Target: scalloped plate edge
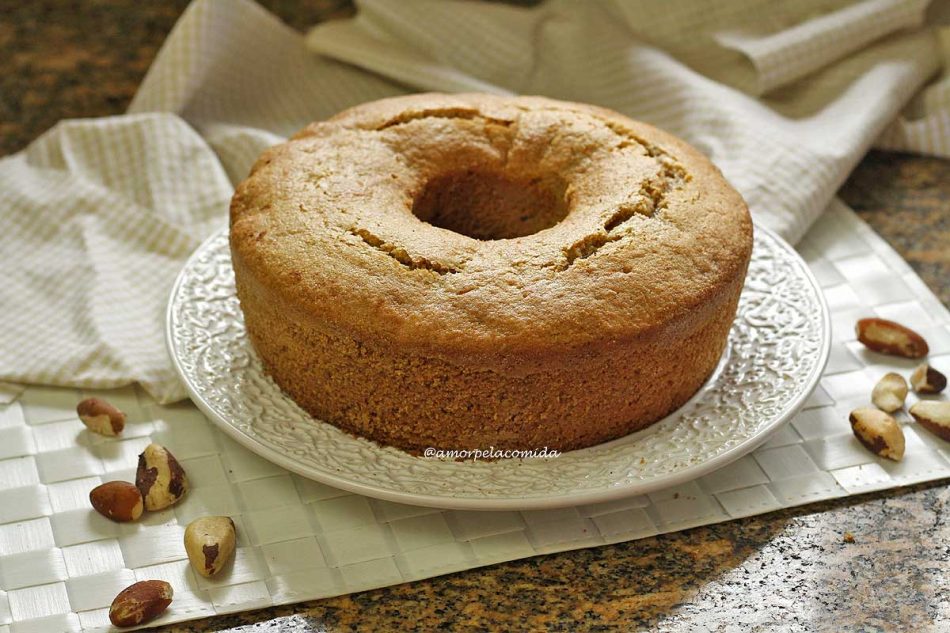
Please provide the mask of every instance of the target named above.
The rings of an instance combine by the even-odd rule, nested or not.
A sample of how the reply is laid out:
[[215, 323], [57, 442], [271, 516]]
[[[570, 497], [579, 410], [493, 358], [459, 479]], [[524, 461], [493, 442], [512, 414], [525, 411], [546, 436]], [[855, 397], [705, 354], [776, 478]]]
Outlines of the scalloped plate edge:
[[[171, 290], [166, 311], [166, 346], [171, 360], [193, 403], [225, 434], [252, 452], [293, 473], [345, 491], [393, 502], [446, 509], [473, 510], [536, 510], [602, 503], [653, 492], [686, 483], [723, 467], [756, 449], [765, 442], [797, 413], [814, 391], [828, 361], [831, 345], [831, 315], [823, 291], [807, 264], [792, 246], [772, 230], [755, 222], [754, 230], [764, 232], [796, 260], [803, 274], [815, 291], [821, 310], [821, 347], [818, 360], [802, 389], [770, 423], [736, 445], [709, 459], [664, 476], [596, 490], [587, 490], [565, 495], [548, 495], [532, 497], [467, 497], [410, 493], [358, 482], [326, 472], [308, 468], [243, 431], [213, 408], [186, 377], [173, 338], [175, 298], [193, 261], [204, 251], [207, 245], [229, 229], [224, 228], [214, 232], [191, 254], [179, 273]], [[667, 417], [676, 416], [681, 409], [693, 402], [693, 398]], [[710, 379], [714, 380], [722, 363]], [[709, 385], [708, 381], [697, 393], [701, 392]]]

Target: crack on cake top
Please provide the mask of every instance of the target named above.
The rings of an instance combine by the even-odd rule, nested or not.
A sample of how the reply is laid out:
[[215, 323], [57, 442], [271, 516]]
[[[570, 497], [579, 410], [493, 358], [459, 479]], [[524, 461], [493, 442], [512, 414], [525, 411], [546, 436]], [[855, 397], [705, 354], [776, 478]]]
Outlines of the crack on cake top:
[[351, 228], [348, 232], [352, 235], [358, 237], [366, 244], [391, 258], [401, 265], [411, 270], [425, 270], [441, 275], [459, 273], [459, 269], [425, 257], [412, 255], [403, 247], [386, 241], [366, 229], [358, 228]]
[[[659, 167], [656, 177], [644, 180], [630, 202], [621, 203], [611, 211], [598, 229], [562, 248], [559, 261], [553, 261], [540, 265], [558, 272], [567, 270], [578, 261], [592, 257], [604, 246], [622, 240], [630, 234], [625, 229], [635, 218], [654, 218], [662, 220], [660, 212], [668, 207], [668, 194], [679, 189], [692, 179], [689, 172], [666, 150], [648, 141], [620, 123], [594, 113], [585, 114], [612, 132], [619, 140], [607, 151], [622, 151], [634, 147], [656, 162]], [[434, 108], [402, 113], [374, 126], [358, 128], [377, 132], [427, 119], [479, 120], [487, 124], [517, 129], [518, 119], [503, 119], [485, 115], [475, 107], [456, 107]], [[440, 262], [432, 258], [411, 254], [407, 247], [385, 241], [366, 229], [352, 228], [347, 232], [361, 238], [363, 242], [412, 270], [428, 270], [440, 276], [462, 272], [460, 267]], [[564, 113], [572, 111], [548, 107], [532, 108], [516, 105], [518, 112], [546, 111]], [[509, 144], [503, 147], [504, 162], [507, 167]]]
[[454, 107], [452, 108], [436, 108], [402, 113], [373, 128], [377, 132], [416, 121], [426, 119], [480, 120], [488, 123], [505, 127], [511, 127], [516, 121], [486, 116], [476, 109], [463, 107]]

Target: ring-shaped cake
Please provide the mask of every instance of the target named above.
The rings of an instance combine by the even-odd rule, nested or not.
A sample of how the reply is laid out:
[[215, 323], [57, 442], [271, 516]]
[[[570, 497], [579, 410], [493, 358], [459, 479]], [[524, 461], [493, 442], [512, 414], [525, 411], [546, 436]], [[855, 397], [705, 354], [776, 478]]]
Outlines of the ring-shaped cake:
[[307, 127], [286, 143], [267, 150], [232, 197], [230, 238], [235, 279], [248, 334], [268, 373], [304, 410], [347, 431], [404, 449], [572, 449], [597, 444], [645, 427], [688, 401], [714, 369], [726, 343], [752, 251], [752, 224], [745, 202], [711, 162], [686, 143], [658, 129], [601, 108], [534, 97], [422, 94], [367, 103]]

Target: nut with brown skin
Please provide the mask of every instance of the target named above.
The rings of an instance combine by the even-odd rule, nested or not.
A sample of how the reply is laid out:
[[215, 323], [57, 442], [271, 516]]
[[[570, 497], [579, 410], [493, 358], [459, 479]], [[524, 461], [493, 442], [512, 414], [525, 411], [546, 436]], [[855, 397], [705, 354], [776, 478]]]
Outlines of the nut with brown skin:
[[111, 481], [94, 488], [90, 493], [89, 498], [94, 509], [104, 516], [114, 521], [121, 522], [135, 521], [142, 515], [144, 507], [142, 495], [136, 486], [130, 483], [122, 481]]
[[219, 572], [226, 564], [234, 553], [236, 545], [235, 527], [232, 518], [224, 516], [207, 516], [192, 521], [186, 529], [184, 536], [184, 545], [191, 564], [196, 571], [203, 576], [209, 577]]
[[77, 413], [81, 421], [90, 431], [107, 436], [115, 436], [121, 433], [124, 428], [126, 417], [124, 413], [105, 400], [97, 398], [88, 398], [81, 401], [77, 406]]
[[853, 410], [849, 417], [853, 432], [857, 439], [869, 450], [879, 456], [898, 461], [902, 459], [905, 448], [905, 438], [902, 430], [893, 417], [879, 409], [867, 407]]
[[872, 401], [874, 405], [883, 411], [891, 413], [903, 407], [908, 391], [908, 385], [904, 378], [899, 374], [891, 372], [884, 375], [875, 386], [872, 392]]
[[935, 394], [945, 390], [947, 383], [947, 379], [945, 375], [925, 362], [916, 367], [911, 376], [910, 380], [911, 384], [916, 392], [922, 394]]
[[923, 400], [918, 402], [910, 408], [910, 413], [919, 424], [935, 435], [946, 441], [950, 441], [950, 401]]
[[109, 612], [110, 621], [117, 627], [128, 627], [140, 625], [156, 618], [169, 606], [173, 598], [173, 589], [169, 583], [157, 580], [148, 580], [138, 582], [128, 587], [119, 593], [112, 602]]
[[139, 456], [135, 485], [141, 493], [144, 499], [145, 508], [150, 511], [162, 510], [174, 504], [182, 498], [188, 489], [188, 482], [185, 472], [173, 455], [164, 447], [153, 443], [148, 445]]
[[916, 332], [898, 323], [884, 319], [876, 318], [865, 318], [858, 321], [856, 325], [856, 333], [858, 340], [871, 350], [879, 353], [910, 358], [920, 358], [927, 355], [929, 347], [925, 340]]

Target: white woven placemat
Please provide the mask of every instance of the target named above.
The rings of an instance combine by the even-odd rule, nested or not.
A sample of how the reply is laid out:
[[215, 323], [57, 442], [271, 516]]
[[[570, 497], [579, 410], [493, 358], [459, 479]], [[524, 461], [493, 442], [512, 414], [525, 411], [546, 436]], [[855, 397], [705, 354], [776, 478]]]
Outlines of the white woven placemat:
[[[219, 432], [191, 405], [161, 407], [133, 388], [101, 393], [130, 415], [121, 441], [89, 435], [75, 415], [75, 404], [90, 392], [30, 386], [20, 393], [9, 385], [0, 390], [0, 418], [0, 633], [31, 631], [91, 631], [109, 629], [108, 607], [117, 592], [138, 579], [165, 579], [175, 587], [175, 600], [159, 624], [364, 590], [527, 556], [635, 539], [811, 502], [950, 476], [950, 446], [909, 422], [905, 427], [907, 450], [900, 464], [873, 457], [853, 439], [847, 420], [850, 409], [867, 403], [874, 381], [888, 369], [907, 373], [915, 363], [868, 353], [854, 340], [853, 327], [857, 318], [873, 314], [897, 320], [920, 331], [931, 345], [931, 364], [950, 374], [950, 314], [900, 257], [843, 205], [835, 202], [798, 247], [822, 284], [832, 311], [834, 341], [829, 364], [819, 387], [801, 412], [760, 449], [717, 472], [675, 489], [603, 504], [550, 511], [514, 512], [463, 512], [404, 506], [351, 494], [297, 477], [251, 454]], [[181, 504], [132, 524], [115, 524], [95, 513], [88, 504], [88, 491], [105, 480], [133, 480], [137, 455], [150, 440], [168, 446], [186, 469], [193, 488]], [[238, 525], [239, 546], [233, 568], [214, 581], [197, 576], [190, 568], [181, 542], [185, 524], [203, 514], [230, 514]]]

